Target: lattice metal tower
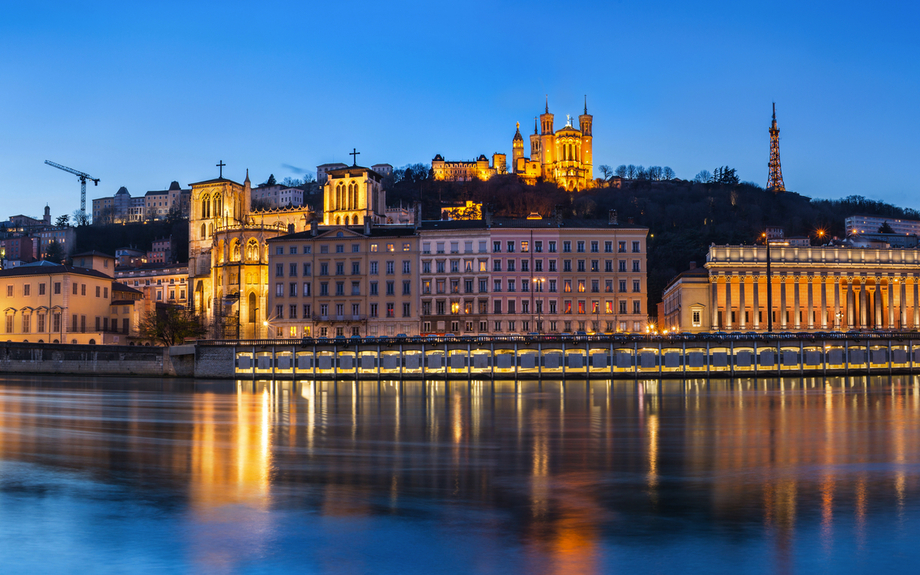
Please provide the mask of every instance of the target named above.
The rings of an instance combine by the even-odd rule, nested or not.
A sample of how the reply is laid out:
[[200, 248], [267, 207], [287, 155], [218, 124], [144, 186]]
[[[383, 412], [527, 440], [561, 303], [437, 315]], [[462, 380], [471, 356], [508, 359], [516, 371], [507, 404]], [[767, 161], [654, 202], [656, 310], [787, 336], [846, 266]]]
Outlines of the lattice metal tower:
[[772, 124], [769, 130], [771, 142], [769, 168], [769, 173], [767, 185], [767, 190], [772, 191], [777, 193], [786, 191], [783, 180], [780, 160], [779, 143], [779, 129], [777, 125], [775, 111], [775, 101], [773, 104], [773, 113]]

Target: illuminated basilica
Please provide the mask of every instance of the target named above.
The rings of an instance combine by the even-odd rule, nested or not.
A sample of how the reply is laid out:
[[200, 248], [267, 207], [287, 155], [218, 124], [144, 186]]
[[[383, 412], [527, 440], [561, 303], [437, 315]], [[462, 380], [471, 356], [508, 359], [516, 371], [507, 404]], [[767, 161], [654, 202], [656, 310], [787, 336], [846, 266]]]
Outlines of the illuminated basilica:
[[[554, 127], [554, 115], [550, 113], [547, 100], [545, 112], [535, 119], [534, 132], [530, 137], [530, 157], [525, 157], [524, 142], [519, 122], [512, 143], [512, 153], [511, 172], [517, 175], [526, 183], [533, 184], [540, 180], [552, 182], [569, 191], [583, 190], [593, 186], [593, 116], [588, 114], [586, 100], [583, 114], [578, 117], [578, 126], [573, 125], [573, 119], [568, 115], [566, 125], [556, 131]], [[432, 168], [436, 180], [465, 181], [475, 178], [488, 179], [493, 175], [505, 173], [505, 154], [493, 154], [493, 165], [489, 165], [487, 158], [483, 154], [476, 161], [468, 162], [447, 161], [439, 154], [433, 159]]]

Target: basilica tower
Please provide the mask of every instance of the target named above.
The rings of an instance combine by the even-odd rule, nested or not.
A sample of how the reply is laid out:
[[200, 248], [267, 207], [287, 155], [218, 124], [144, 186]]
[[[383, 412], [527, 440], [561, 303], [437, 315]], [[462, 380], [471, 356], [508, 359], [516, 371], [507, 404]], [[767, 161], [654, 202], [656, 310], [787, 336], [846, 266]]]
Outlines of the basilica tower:
[[593, 116], [588, 113], [587, 109], [586, 96], [585, 97], [584, 114], [579, 116], [579, 123], [582, 135], [582, 142], [581, 159], [583, 166], [586, 171], [586, 176], [589, 181], [593, 179], [593, 135], [592, 130]]
[[542, 154], [541, 160], [543, 165], [555, 163], [555, 149], [553, 121], [554, 117], [548, 110], [548, 98], [547, 96], [545, 113], [540, 115], [541, 133], [540, 137]]
[[513, 138], [512, 147], [512, 172], [517, 173], [519, 160], [524, 159], [524, 145], [523, 138], [520, 132], [520, 123], [518, 122], [516, 126], [516, 132]]
[[541, 140], [538, 129], [538, 120], [536, 116], [534, 119], [534, 133], [530, 136], [531, 150], [531, 161], [542, 164], [542, 153]]

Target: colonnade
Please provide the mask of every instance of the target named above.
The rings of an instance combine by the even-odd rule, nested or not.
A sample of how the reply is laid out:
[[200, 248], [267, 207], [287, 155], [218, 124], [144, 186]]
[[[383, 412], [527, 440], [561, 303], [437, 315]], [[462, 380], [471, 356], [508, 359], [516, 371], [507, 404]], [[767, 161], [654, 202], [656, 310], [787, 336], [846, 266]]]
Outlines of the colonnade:
[[[768, 290], [766, 273], [716, 273], [710, 276], [710, 295], [711, 331], [766, 331], [768, 326], [768, 313], [772, 313], [772, 331], [920, 330], [920, 277], [913, 274], [888, 273], [884, 274], [851, 274], [782, 272], [771, 274], [772, 289]], [[768, 301], [768, 291], [772, 293], [772, 302]]]

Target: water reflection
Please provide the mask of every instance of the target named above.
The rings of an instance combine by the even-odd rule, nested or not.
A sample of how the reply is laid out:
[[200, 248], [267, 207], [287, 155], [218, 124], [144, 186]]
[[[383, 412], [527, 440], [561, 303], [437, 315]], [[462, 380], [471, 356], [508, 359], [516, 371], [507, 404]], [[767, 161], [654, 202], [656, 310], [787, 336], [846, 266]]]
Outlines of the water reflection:
[[[872, 555], [910, 537], [907, 526], [917, 518], [920, 429], [920, 378], [906, 377], [804, 378], [614, 382], [303, 382], [239, 381], [232, 385], [89, 380], [10, 379], [0, 390], [0, 519], [31, 522], [34, 493], [57, 493], [58, 514], [85, 513], [86, 505], [106, 518], [131, 501], [156, 511], [143, 527], [161, 535], [141, 544], [153, 558], [178, 546], [183, 553], [169, 555], [175, 567], [209, 571], [234, 571], [265, 562], [280, 569], [301, 564], [322, 571], [379, 570], [480, 572], [591, 573], [644, 565], [653, 549], [655, 568], [737, 567], [739, 560], [757, 570], [794, 571], [821, 557], [844, 572], [891, 559]], [[84, 501], [42, 474], [71, 473], [91, 482], [124, 490], [120, 498]], [[115, 523], [102, 518], [94, 527], [98, 537], [117, 540], [126, 517]], [[898, 561], [920, 562], [916, 552], [899, 550]], [[96, 543], [86, 543], [99, 555], [108, 553]], [[61, 503], [80, 499], [79, 509]]]

